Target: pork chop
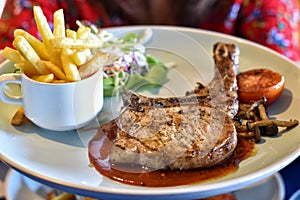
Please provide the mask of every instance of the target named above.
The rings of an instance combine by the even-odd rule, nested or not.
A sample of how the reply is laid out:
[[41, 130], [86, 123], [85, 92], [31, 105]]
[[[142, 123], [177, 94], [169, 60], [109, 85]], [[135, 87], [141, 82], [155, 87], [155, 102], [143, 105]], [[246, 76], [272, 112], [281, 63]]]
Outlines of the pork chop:
[[110, 163], [121, 164], [138, 164], [153, 169], [188, 169], [208, 167], [219, 164], [230, 156], [234, 150], [237, 144], [237, 135], [233, 121], [233, 117], [237, 114], [238, 108], [236, 73], [238, 65], [239, 50], [235, 45], [230, 44], [216, 43], [213, 49], [213, 56], [215, 63], [215, 72], [212, 81], [206, 86], [199, 83], [194, 90], [187, 92], [185, 96], [177, 97], [159, 98], [154, 98], [146, 97], [129, 90], [123, 91], [123, 106], [120, 112], [120, 116], [113, 120], [101, 126], [103, 134], [114, 134], [113, 143], [109, 157]]

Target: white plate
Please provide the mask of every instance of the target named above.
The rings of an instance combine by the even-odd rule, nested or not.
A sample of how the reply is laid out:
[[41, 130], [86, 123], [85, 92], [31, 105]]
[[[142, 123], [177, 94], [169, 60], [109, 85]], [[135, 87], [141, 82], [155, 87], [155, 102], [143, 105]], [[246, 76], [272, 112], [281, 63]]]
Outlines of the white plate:
[[[26, 199], [37, 200], [45, 200], [46, 194], [52, 190], [52, 188], [35, 181], [26, 177], [14, 170], [10, 170], [7, 175], [5, 181], [5, 194], [7, 200], [22, 200]], [[285, 188], [284, 183], [280, 174], [276, 172], [275, 174], [254, 184], [242, 189], [232, 192], [234, 196], [235, 196], [237, 200], [252, 200], [258, 198], [261, 200], [280, 200], [284, 199], [285, 193]], [[82, 199], [79, 196], [78, 199]]]
[[[146, 199], [162, 198], [167, 199], [198, 198], [210, 196], [240, 189], [263, 179], [275, 173], [293, 161], [300, 153], [300, 147], [299, 126], [275, 138], [264, 138], [266, 142], [256, 145], [258, 154], [240, 163], [240, 168], [236, 172], [218, 179], [202, 183], [172, 187], [153, 188], [129, 186], [111, 181], [102, 176], [89, 166], [87, 144], [94, 134], [95, 130], [79, 130], [75, 132], [55, 132], [47, 131], [31, 125], [16, 127], [10, 126], [10, 120], [17, 107], [0, 102], [0, 145], [1, 159], [22, 173], [32, 178], [48, 185], [85, 196], [97, 196], [103, 198], [123, 198], [137, 199], [142, 197]], [[182, 95], [186, 90], [194, 87], [196, 81], [208, 82], [213, 75], [212, 46], [217, 42], [228, 42], [238, 44], [241, 54], [240, 59], [241, 71], [252, 68], [268, 68], [281, 73], [286, 77], [286, 87], [281, 97], [270, 107], [269, 114], [273, 117], [287, 120], [292, 118], [300, 120], [299, 106], [300, 102], [300, 71], [295, 63], [268, 49], [245, 40], [221, 34], [196, 29], [169, 27], [158, 27], [153, 28], [153, 37], [147, 46], [149, 51], [164, 62], [175, 61], [177, 64], [176, 68], [170, 70], [168, 75], [169, 81], [161, 88], [151, 93], [145, 91], [145, 94], [162, 96], [171, 95]], [[100, 115], [101, 121], [105, 121], [112, 117], [112, 110], [113, 106], [111, 99], [106, 99], [103, 110]], [[123, 27], [110, 29], [116, 33], [140, 30], [144, 27]], [[0, 69], [0, 73], [3, 73], [11, 68], [11, 63], [5, 63]], [[94, 121], [90, 126], [98, 126], [98, 121]]]
[[300, 189], [299, 189], [288, 199], [291, 200], [299, 200], [300, 198]]

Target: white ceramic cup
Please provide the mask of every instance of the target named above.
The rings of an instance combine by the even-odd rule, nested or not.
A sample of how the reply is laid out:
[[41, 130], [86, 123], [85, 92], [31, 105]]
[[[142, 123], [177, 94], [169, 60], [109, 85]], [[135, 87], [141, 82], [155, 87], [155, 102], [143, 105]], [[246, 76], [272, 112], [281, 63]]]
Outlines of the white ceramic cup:
[[[0, 76], [0, 100], [9, 104], [15, 104], [23, 106], [25, 115], [29, 119], [38, 126], [43, 128], [55, 131], [67, 131], [76, 129], [82, 127], [95, 118], [96, 116], [101, 110], [103, 106], [103, 71], [99, 70], [98, 72], [91, 76], [80, 81], [67, 83], [44, 83], [35, 81], [31, 79], [23, 73], [17, 74], [13, 73], [9, 74], [4, 74]], [[13, 83], [21, 85], [21, 89], [22, 97], [10, 96], [5, 90], [6, 86]]]

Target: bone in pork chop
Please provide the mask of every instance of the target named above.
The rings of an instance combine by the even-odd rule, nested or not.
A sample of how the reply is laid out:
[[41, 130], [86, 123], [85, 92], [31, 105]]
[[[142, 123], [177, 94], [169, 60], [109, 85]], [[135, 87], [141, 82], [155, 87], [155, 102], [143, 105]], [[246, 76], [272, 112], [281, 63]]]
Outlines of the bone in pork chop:
[[215, 74], [211, 82], [206, 86], [200, 84], [192, 91], [187, 92], [186, 96], [179, 97], [159, 98], [152, 98], [143, 96], [129, 90], [125, 90], [123, 94], [123, 106], [121, 109], [120, 116], [101, 127], [105, 134], [114, 134], [115, 136], [109, 157], [111, 163], [119, 163], [136, 164], [148, 167], [154, 169], [163, 169], [167, 168], [176, 169], [189, 169], [207, 167], [219, 164], [231, 155], [237, 144], [237, 136], [234, 124], [232, 119], [238, 111], [237, 90], [236, 74], [238, 63], [237, 59], [239, 52], [236, 46], [232, 44], [216, 43], [214, 47]]

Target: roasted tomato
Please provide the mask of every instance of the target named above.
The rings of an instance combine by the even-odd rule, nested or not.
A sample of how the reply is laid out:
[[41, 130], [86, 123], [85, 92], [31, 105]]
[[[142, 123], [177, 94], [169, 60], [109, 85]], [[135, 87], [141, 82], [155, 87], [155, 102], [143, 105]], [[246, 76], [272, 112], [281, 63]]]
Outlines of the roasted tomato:
[[267, 99], [267, 105], [272, 104], [281, 94], [284, 88], [285, 80], [283, 75], [277, 72], [267, 69], [255, 69], [247, 71], [241, 73], [237, 75], [238, 93], [238, 97], [240, 102], [245, 103], [250, 103], [251, 101], [255, 101], [260, 99], [264, 97]]

